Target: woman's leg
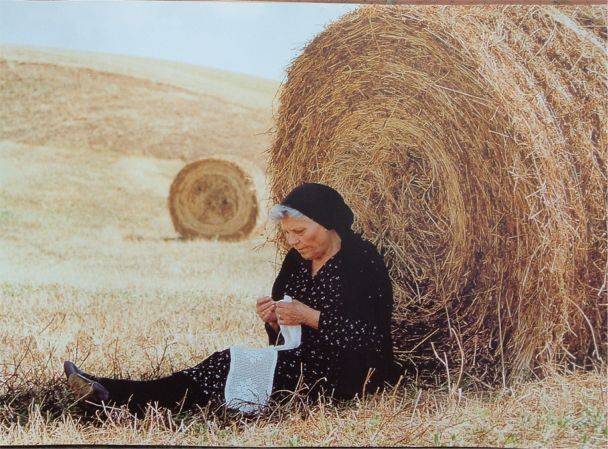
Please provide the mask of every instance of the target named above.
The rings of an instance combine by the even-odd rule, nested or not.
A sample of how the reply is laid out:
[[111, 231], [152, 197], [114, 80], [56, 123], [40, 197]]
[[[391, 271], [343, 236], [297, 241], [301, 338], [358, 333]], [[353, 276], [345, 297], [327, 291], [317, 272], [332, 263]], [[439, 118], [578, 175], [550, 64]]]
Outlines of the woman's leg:
[[217, 402], [222, 403], [224, 398], [224, 388], [230, 365], [230, 352], [227, 350], [215, 352], [201, 363], [191, 368], [177, 372], [169, 376], [155, 380], [141, 381], [99, 377], [83, 373], [84, 376], [99, 383], [109, 391], [108, 403], [118, 405], [128, 404], [130, 411], [134, 413], [143, 412], [148, 404], [156, 403], [160, 406], [168, 408], [186, 410], [198, 405], [202, 407], [211, 402]]
[[197, 404], [204, 405], [205, 399], [201, 393], [200, 388], [193, 381], [191, 377], [186, 375], [182, 372], [178, 372], [169, 376], [154, 380], [144, 381], [91, 377], [109, 391], [108, 403], [114, 405], [121, 405], [128, 404], [130, 411], [136, 413], [143, 412], [148, 404], [157, 404], [162, 407], [173, 409], [188, 409]]

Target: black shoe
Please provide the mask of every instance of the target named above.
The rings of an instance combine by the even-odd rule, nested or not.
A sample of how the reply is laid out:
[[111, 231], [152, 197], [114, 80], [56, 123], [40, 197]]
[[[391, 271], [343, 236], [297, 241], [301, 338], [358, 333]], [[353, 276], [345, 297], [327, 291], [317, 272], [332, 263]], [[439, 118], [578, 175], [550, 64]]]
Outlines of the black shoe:
[[67, 379], [69, 388], [78, 399], [93, 399], [101, 402], [109, 400], [109, 391], [101, 384], [88, 378], [76, 365], [69, 361], [64, 361], [64, 369]]

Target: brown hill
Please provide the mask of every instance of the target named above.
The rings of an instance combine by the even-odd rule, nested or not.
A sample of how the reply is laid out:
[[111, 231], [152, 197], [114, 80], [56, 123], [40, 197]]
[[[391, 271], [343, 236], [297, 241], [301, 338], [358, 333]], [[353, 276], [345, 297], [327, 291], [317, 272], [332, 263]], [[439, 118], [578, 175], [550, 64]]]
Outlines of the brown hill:
[[269, 80], [186, 64], [143, 58], [96, 53], [0, 45], [0, 138], [31, 145], [86, 148], [97, 150], [111, 150], [123, 153], [189, 161], [210, 154], [223, 153], [252, 158], [260, 167], [265, 167], [264, 151], [270, 144], [268, 132], [271, 126], [272, 103], [280, 83]]

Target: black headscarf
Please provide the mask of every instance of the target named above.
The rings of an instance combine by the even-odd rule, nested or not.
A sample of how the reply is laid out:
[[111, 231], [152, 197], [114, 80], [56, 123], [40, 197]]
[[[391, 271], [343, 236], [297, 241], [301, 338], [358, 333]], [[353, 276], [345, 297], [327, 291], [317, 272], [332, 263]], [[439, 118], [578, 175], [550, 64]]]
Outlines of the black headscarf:
[[315, 183], [304, 183], [291, 191], [280, 204], [290, 207], [299, 211], [324, 227], [329, 230], [335, 230], [342, 239], [352, 232], [351, 228], [354, 219], [354, 215], [352, 211], [338, 192], [332, 188], [326, 185]]
[[[382, 347], [379, 352], [343, 354], [344, 379], [337, 393], [343, 397], [351, 397], [361, 390], [361, 386], [369, 367], [375, 368], [375, 375], [367, 388], [378, 386], [385, 380], [393, 384], [402, 373], [401, 367], [394, 362], [390, 328], [393, 299], [392, 284], [382, 257], [374, 245], [352, 230], [354, 213], [337, 191], [326, 185], [315, 183], [304, 183], [292, 190], [280, 204], [297, 210], [329, 230], [335, 230], [341, 239], [341, 250], [345, 276], [344, 289], [344, 313], [354, 318], [374, 322], [382, 336]], [[275, 300], [282, 298], [286, 277], [298, 257], [297, 251], [292, 248], [286, 256], [280, 271], [274, 283], [272, 295]], [[367, 296], [373, 288], [373, 295], [379, 290], [382, 304], [371, 304]], [[371, 279], [370, 274], [379, 264], [383, 269]]]

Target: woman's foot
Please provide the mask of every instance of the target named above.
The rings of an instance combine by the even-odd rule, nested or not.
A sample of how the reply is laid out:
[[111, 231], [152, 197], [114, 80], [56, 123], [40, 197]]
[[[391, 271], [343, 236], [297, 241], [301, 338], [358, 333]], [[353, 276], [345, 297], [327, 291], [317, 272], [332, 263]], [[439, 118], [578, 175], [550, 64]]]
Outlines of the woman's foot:
[[78, 399], [92, 399], [100, 402], [109, 400], [109, 391], [101, 384], [88, 378], [75, 364], [69, 361], [64, 361], [64, 369], [67, 379], [69, 388]]

